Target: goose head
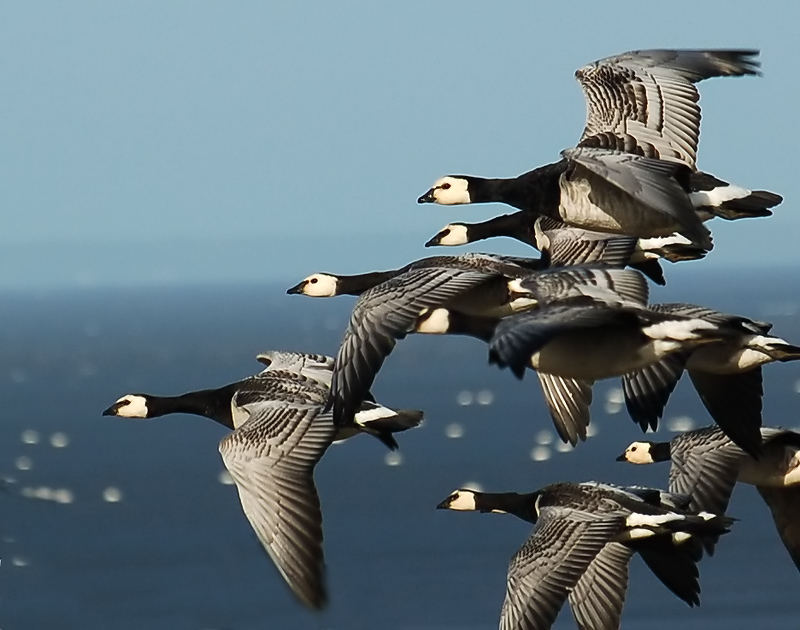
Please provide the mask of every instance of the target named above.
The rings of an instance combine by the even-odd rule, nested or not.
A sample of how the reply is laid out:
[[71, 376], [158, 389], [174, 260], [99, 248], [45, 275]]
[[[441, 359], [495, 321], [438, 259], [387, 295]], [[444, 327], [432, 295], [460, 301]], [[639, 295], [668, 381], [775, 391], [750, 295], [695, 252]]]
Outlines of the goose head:
[[466, 177], [460, 176], [446, 176], [437, 180], [432, 187], [424, 194], [418, 198], [418, 203], [434, 203], [445, 205], [470, 204], [471, 200], [469, 189], [469, 181]]

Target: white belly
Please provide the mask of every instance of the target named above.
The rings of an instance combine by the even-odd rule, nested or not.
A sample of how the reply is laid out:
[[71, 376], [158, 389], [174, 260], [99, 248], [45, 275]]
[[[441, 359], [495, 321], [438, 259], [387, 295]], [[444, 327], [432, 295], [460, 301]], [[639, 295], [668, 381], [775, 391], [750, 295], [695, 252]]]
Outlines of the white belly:
[[[561, 175], [559, 182], [561, 194], [559, 208], [559, 214], [566, 223], [587, 229], [643, 237], [667, 236], [682, 228], [665, 213], [656, 212], [638, 203], [629, 195], [617, 190], [602, 179], [589, 176], [589, 179], [580, 177], [570, 180]], [[596, 184], [593, 190], [591, 182], [596, 179]]]
[[687, 363], [687, 368], [695, 370], [717, 374], [730, 374], [746, 372], [772, 360], [769, 356], [755, 349], [743, 348], [740, 343], [731, 343], [717, 342], [698, 347], [691, 355]]
[[582, 331], [562, 335], [548, 343], [531, 357], [531, 367], [543, 372], [563, 377], [595, 380], [621, 375], [627, 372], [645, 367], [659, 360], [671, 351], [675, 349], [674, 345], [648, 339], [636, 331], [612, 331], [604, 330], [600, 337], [596, 331]]
[[779, 449], [772, 449], [759, 460], [747, 458], [740, 469], [738, 481], [759, 486], [779, 487], [790, 486], [800, 484], [800, 448], [786, 446]]

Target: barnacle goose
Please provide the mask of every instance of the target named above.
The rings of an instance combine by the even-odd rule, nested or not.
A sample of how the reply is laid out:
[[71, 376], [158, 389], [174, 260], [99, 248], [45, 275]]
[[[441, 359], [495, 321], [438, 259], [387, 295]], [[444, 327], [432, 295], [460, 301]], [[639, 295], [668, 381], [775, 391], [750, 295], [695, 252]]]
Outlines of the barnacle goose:
[[763, 499], [770, 508], [778, 532], [795, 565], [800, 571], [800, 434], [792, 431], [762, 426], [763, 445], [757, 460], [738, 448], [716, 425], [676, 435], [670, 442], [639, 441], [631, 443], [616, 460], [639, 464], [670, 460], [669, 491], [691, 495], [691, 509], [720, 513], [726, 510], [734, 484], [738, 481], [756, 486]]
[[649, 427], [655, 429], [668, 399], [684, 370], [688, 371], [695, 388], [712, 417], [737, 444], [751, 454], [757, 454], [760, 435], [762, 400], [763, 395], [761, 365], [775, 361], [785, 362], [800, 359], [800, 348], [780, 338], [768, 335], [772, 324], [752, 320], [742, 316], [726, 314], [707, 308], [690, 304], [673, 303], [651, 305], [650, 309], [663, 314], [699, 318], [725, 333], [724, 341], [672, 356], [623, 376], [623, 388], [629, 413], [645, 430]]
[[[466, 334], [485, 340], [490, 339], [498, 318], [558, 297], [583, 300], [622, 299], [616, 291], [630, 294], [630, 300], [646, 300], [647, 285], [637, 272], [620, 269], [569, 267], [542, 272], [540, 282], [528, 279], [525, 288], [520, 288], [520, 278], [531, 276], [531, 268], [513, 263], [514, 259], [484, 254], [465, 254], [460, 256], [424, 259], [424, 264], [413, 264], [404, 271], [362, 293], [355, 305], [335, 362], [331, 391], [331, 400], [337, 425], [349, 425], [354, 411], [397, 341], [412, 332]], [[326, 274], [337, 293], [348, 290], [340, 277]], [[321, 284], [308, 285], [307, 280], [297, 285], [305, 293]], [[538, 296], [530, 287], [538, 287]]]
[[500, 629], [545, 629], [550, 627], [567, 598], [579, 628], [618, 628], [627, 588], [629, 564], [632, 554], [638, 552], [658, 578], [677, 596], [691, 606], [698, 604], [700, 589], [696, 564], [702, 556], [702, 548], [727, 532], [732, 520], [724, 516], [686, 509], [687, 498], [654, 489], [617, 487], [593, 482], [581, 483], [557, 483], [528, 494], [503, 493], [493, 494], [464, 489], [456, 490], [436, 507], [442, 509], [510, 513], [535, 524], [531, 535], [511, 560], [508, 571], [506, 596], [502, 607]]
[[[509, 368], [521, 379], [527, 367], [537, 372], [551, 416], [561, 439], [574, 445], [580, 440], [585, 440], [594, 380], [621, 375], [658, 363], [668, 357], [677, 356], [675, 363], [679, 365], [687, 350], [700, 346], [713, 343], [724, 337], [727, 332], [699, 317], [658, 312], [646, 307], [647, 296], [646, 289], [639, 300], [621, 299], [617, 301], [594, 299], [590, 302], [569, 299], [551, 300], [532, 310], [507, 317], [499, 322], [489, 343], [490, 362]], [[528, 288], [529, 278], [519, 282], [521, 289]]]
[[601, 59], [578, 70], [576, 76], [582, 86], [587, 105], [587, 123], [576, 148], [563, 150], [561, 160], [510, 179], [491, 179], [469, 176], [445, 176], [417, 200], [421, 203], [457, 204], [488, 202], [502, 202], [534, 214], [548, 216], [582, 228], [645, 237], [666, 236], [676, 231], [704, 250], [712, 249], [710, 234], [701, 222], [715, 215], [729, 219], [771, 215], [769, 208], [783, 201], [779, 195], [764, 191], [751, 191], [695, 170], [700, 121], [699, 94], [694, 84], [709, 77], [757, 74], [756, 50], [642, 50]]
[[[612, 236], [607, 233], [575, 228], [549, 217], [537, 217], [533, 220], [528, 212], [521, 211], [516, 213], [504, 215], [482, 222], [474, 223], [457, 222], [448, 224], [425, 243], [425, 247], [462, 245], [497, 236], [505, 236], [514, 238], [548, 254], [553, 265], [564, 264], [583, 264], [595, 262], [606, 246], [621, 237]], [[702, 259], [707, 251], [695, 246], [678, 234], [668, 236], [636, 240], [627, 264], [645, 274], [657, 284], [666, 284], [659, 262], [662, 258], [671, 262]]]
[[[324, 355], [286, 351], [271, 350], [257, 354], [257, 359], [268, 367], [257, 374], [219, 388], [193, 391], [176, 396], [159, 396], [145, 393], [125, 394], [103, 411], [102, 415], [148, 419], [175, 413], [184, 413], [207, 417], [230, 429], [234, 430], [234, 415], [236, 411], [232, 401], [238, 391], [254, 391], [271, 386], [274, 382], [261, 378], [275, 371], [296, 373], [329, 387], [331, 382], [334, 358]], [[418, 410], [393, 410], [374, 402], [370, 393], [356, 414], [354, 426], [338, 428], [334, 441], [347, 439], [361, 432], [373, 435], [391, 449], [397, 449], [398, 445], [392, 434], [418, 426], [423, 414]]]
[[[314, 468], [332, 442], [356, 432], [338, 430], [323, 409], [329, 394], [328, 383], [333, 361], [329, 356], [268, 351], [258, 358], [271, 364], [261, 373], [221, 388], [191, 392], [182, 396], [166, 397], [138, 394], [124, 396], [104, 411], [103, 415], [148, 418], [179, 412], [206, 416], [233, 430], [218, 444], [221, 456], [237, 487], [243, 511], [259, 539], [285, 581], [299, 600], [313, 609], [322, 608], [326, 602], [320, 504], [313, 478]], [[367, 421], [360, 424], [356, 413], [355, 427], [374, 434], [390, 446], [397, 446], [390, 433], [418, 425], [423, 413], [416, 411], [393, 411], [373, 403], [366, 403], [360, 408]]]

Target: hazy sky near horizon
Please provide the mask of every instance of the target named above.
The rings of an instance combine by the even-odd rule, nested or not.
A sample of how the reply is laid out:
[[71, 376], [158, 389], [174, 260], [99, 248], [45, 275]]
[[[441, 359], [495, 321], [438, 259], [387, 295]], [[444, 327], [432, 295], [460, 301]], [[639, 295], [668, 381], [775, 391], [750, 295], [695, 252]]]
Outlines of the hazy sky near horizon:
[[[0, 69], [3, 79], [1, 129], [4, 160], [0, 241], [0, 287], [51, 287], [276, 280], [292, 284], [314, 270], [354, 272], [394, 267], [432, 253], [422, 244], [449, 220], [480, 221], [512, 210], [501, 205], [420, 206], [414, 201], [438, 177], [450, 172], [509, 177], [558, 159], [560, 150], [574, 145], [584, 125], [585, 105], [573, 71], [591, 60], [632, 49], [659, 47], [760, 48], [763, 76], [701, 82], [703, 114], [698, 166], [732, 182], [782, 193], [785, 200], [771, 219], [712, 223], [716, 248], [702, 266], [800, 264], [800, 214], [794, 206], [800, 192], [794, 155], [797, 145], [797, 7], [792, 3], [696, 2], [647, 3], [639, 2], [570, 3], [567, 16], [561, 3], [507, 2], [301, 3], [279, 2], [95, 2], [6, 3], [0, 11]], [[518, 253], [530, 250], [497, 238], [472, 249]]]

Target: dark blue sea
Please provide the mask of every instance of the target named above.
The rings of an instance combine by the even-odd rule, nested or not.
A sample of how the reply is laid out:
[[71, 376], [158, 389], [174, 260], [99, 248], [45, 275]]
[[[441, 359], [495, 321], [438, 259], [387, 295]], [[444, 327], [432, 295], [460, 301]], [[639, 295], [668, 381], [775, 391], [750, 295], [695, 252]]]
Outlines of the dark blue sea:
[[[86, 630], [232, 630], [289, 628], [433, 630], [495, 628], [504, 594], [507, 562], [528, 535], [530, 526], [509, 516], [438, 511], [433, 507], [455, 488], [474, 483], [489, 491], [529, 491], [556, 480], [597, 480], [666, 486], [666, 466], [635, 467], [613, 461], [629, 442], [643, 435], [620, 407], [618, 379], [596, 385], [592, 426], [597, 434], [570, 452], [557, 445], [535, 378], [517, 379], [487, 363], [486, 347], [473, 339], [415, 336], [400, 342], [380, 373], [373, 391], [384, 404], [426, 410], [425, 426], [398, 436], [401, 448], [397, 457], [367, 435], [331, 447], [315, 472], [323, 508], [330, 605], [323, 613], [308, 612], [294, 600], [249, 528], [233, 486], [226, 484], [217, 445], [225, 430], [207, 419], [181, 415], [149, 420], [126, 420], [99, 415], [123, 393], [171, 394], [223, 385], [260, 370], [254, 354], [273, 347], [335, 354], [353, 299], [313, 300], [282, 293], [296, 278], [281, 285], [3, 292], [0, 296], [0, 626], [3, 630], [67, 628]], [[671, 629], [798, 628], [798, 574], [778, 538], [768, 511], [753, 488], [741, 486], [735, 490], [729, 513], [740, 519], [712, 557], [701, 562], [702, 606], [692, 610], [667, 591], [634, 556], [623, 628]], [[653, 301], [692, 301], [774, 322], [776, 335], [800, 343], [800, 297], [797, 271], [702, 273], [679, 265], [670, 275], [671, 288], [653, 290]], [[765, 367], [765, 424], [799, 426], [800, 364], [773, 364]], [[672, 428], [706, 425], [709, 421], [692, 387], [683, 381], [669, 403], [659, 436], [668, 439]], [[566, 606], [555, 627], [575, 627]]]

